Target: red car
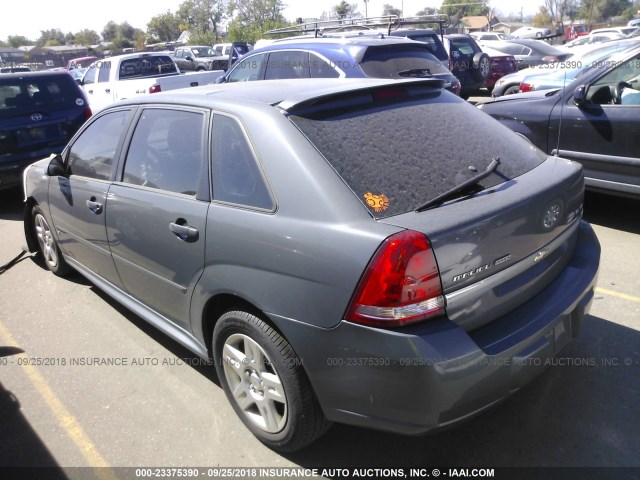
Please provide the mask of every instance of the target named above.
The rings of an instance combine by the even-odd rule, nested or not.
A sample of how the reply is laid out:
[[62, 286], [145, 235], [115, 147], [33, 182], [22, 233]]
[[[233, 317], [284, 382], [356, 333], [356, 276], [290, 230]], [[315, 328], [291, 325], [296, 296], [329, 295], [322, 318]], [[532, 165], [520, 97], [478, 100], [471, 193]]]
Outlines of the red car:
[[517, 62], [514, 56], [508, 55], [488, 47], [482, 46], [482, 50], [489, 55], [490, 61], [490, 74], [486, 81], [486, 88], [491, 92], [498, 79], [508, 74], [518, 71]]

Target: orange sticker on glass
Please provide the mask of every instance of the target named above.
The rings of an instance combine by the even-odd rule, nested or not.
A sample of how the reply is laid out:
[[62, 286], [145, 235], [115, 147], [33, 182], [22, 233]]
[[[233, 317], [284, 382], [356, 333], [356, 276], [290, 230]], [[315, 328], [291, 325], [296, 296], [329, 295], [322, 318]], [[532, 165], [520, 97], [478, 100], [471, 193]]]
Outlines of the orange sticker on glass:
[[387, 196], [383, 194], [375, 195], [370, 192], [364, 193], [364, 197], [366, 204], [376, 212], [381, 212], [387, 210], [389, 206], [389, 200]]

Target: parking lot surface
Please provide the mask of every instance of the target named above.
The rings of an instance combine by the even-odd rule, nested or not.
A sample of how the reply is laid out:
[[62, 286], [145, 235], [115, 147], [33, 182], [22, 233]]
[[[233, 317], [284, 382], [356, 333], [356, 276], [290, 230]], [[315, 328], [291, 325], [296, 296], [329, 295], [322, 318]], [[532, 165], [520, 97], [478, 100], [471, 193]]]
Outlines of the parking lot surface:
[[[592, 223], [602, 245], [602, 258], [596, 298], [579, 336], [544, 374], [498, 407], [454, 429], [425, 437], [407, 437], [336, 425], [315, 444], [300, 452], [283, 456], [264, 447], [246, 430], [225, 398], [213, 368], [117, 304], [77, 274], [63, 280], [51, 274], [31, 256], [26, 256], [0, 276], [0, 466], [84, 467], [89, 466], [137, 467], [145, 466], [216, 467], [294, 467], [317, 468], [446, 466], [455, 467], [640, 467], [640, 275], [640, 201], [593, 194], [587, 194], [584, 217]], [[0, 192], [0, 264], [16, 256], [23, 244], [21, 191]]]

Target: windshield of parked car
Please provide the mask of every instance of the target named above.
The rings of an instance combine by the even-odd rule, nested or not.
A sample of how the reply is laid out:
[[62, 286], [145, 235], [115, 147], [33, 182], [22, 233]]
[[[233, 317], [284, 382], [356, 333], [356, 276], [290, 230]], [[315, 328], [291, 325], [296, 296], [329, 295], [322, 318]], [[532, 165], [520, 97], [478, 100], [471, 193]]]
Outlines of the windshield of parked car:
[[119, 78], [124, 79], [138, 78], [177, 73], [175, 62], [168, 56], [160, 55], [154, 56], [146, 56], [139, 58], [134, 58], [123, 60], [120, 65]]
[[419, 44], [414, 45], [406, 44], [391, 44], [380, 46], [372, 46], [368, 48], [360, 63], [360, 67], [367, 76], [373, 78], [402, 78], [406, 76], [406, 72], [411, 71], [424, 70], [426, 75], [448, 74], [448, 71], [437, 58], [430, 53], [427, 47]]
[[211, 48], [207, 47], [203, 47], [201, 48], [193, 48], [191, 49], [195, 57], [208, 57], [216, 55], [216, 53]]
[[79, 93], [78, 87], [69, 75], [53, 75], [41, 77], [17, 77], [0, 78], [0, 118], [9, 118], [27, 114], [38, 113], [46, 114], [50, 112], [84, 105], [84, 100]]
[[[392, 87], [371, 93], [353, 93], [341, 100], [336, 100], [325, 108], [317, 104], [311, 111], [293, 114], [290, 119], [306, 136], [338, 173], [375, 218], [381, 218], [407, 212], [470, 179], [476, 173], [485, 169], [490, 160], [500, 157], [500, 165], [495, 173], [478, 183], [485, 188], [516, 178], [543, 162], [547, 156], [504, 126], [446, 91], [430, 89], [420, 97], [405, 96], [401, 88]], [[366, 199], [385, 198], [385, 208], [376, 210]]]

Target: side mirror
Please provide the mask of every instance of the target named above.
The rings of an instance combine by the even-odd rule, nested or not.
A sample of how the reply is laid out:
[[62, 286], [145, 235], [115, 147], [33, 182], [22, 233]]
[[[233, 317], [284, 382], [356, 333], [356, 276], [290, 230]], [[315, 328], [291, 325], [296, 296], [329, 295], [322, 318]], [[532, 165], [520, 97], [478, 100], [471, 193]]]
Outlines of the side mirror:
[[214, 83], [217, 84], [218, 84], [226, 83], [226, 77], [223, 75], [220, 76], [216, 78]]
[[54, 155], [49, 164], [47, 170], [47, 174], [52, 177], [57, 176], [63, 176], [67, 174], [66, 169], [64, 165], [64, 162], [60, 154]]
[[194, 61], [192, 56], [187, 56], [184, 58], [188, 61]]
[[586, 96], [587, 86], [585, 85], [579, 85], [575, 90], [573, 96], [574, 104], [579, 107], [581, 107], [585, 106], [587, 102], [586, 100]]

